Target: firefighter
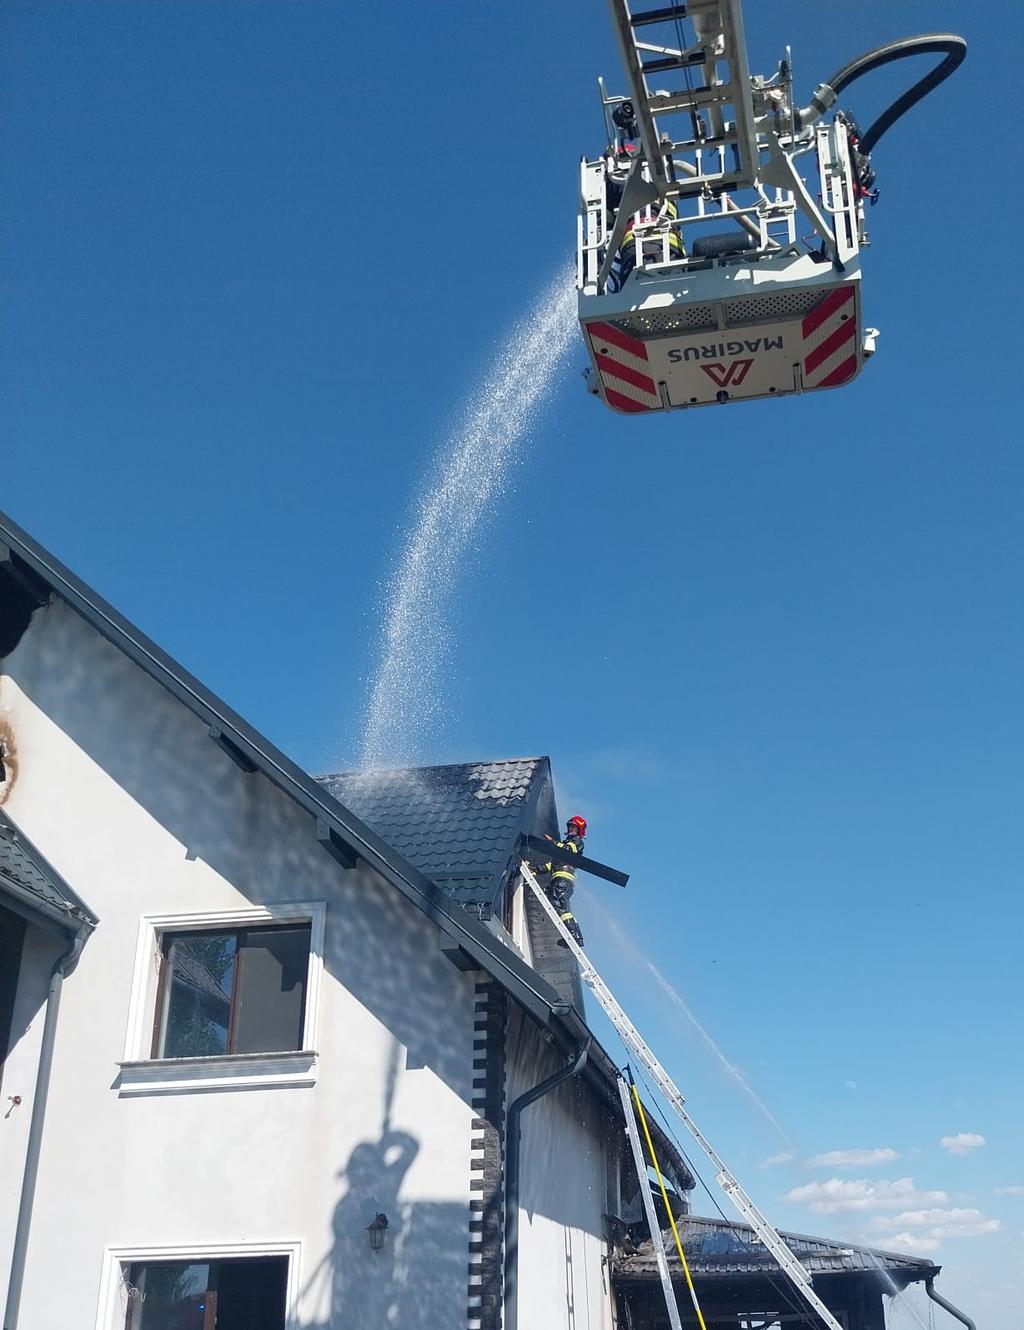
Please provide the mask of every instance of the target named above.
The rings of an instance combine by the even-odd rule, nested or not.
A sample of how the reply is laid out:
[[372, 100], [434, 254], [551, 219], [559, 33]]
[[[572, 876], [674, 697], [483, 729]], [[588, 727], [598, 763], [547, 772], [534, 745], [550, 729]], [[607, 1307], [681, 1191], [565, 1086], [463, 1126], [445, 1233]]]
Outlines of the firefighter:
[[[575, 869], [567, 864], [549, 862], [543, 866], [550, 876], [545, 891], [558, 913], [563, 924], [578, 945], [583, 946], [583, 935], [572, 912], [570, 904], [575, 882]], [[564, 840], [553, 843], [559, 848], [575, 855], [583, 855], [587, 823], [585, 818], [576, 814], [568, 820]], [[560, 937], [558, 945], [566, 947], [566, 943]]]
[[[637, 228], [643, 228], [639, 243], [644, 263], [654, 263], [685, 258], [687, 253], [679, 230], [667, 225], [677, 219], [678, 211], [675, 202], [670, 199], [660, 209], [655, 205], [648, 205], [634, 214], [626, 229], [618, 255], [620, 283], [624, 283], [636, 266], [637, 256]], [[661, 229], [650, 230], [657, 221], [662, 223]], [[664, 238], [667, 234], [667, 256], [664, 247]]]

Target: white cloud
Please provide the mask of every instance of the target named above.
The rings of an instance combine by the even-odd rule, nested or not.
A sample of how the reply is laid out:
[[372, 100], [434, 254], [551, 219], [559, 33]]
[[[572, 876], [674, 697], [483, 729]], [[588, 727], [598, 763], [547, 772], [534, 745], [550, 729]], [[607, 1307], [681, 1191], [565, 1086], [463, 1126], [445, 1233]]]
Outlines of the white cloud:
[[886, 1250], [911, 1254], [917, 1253], [922, 1254], [936, 1251], [940, 1245], [939, 1240], [934, 1238], [903, 1232], [883, 1237], [877, 1239], [878, 1244]]
[[995, 1193], [1001, 1195], [1024, 1196], [1024, 1185], [1014, 1184], [995, 1188]]
[[850, 1168], [869, 1167], [893, 1161], [900, 1156], [893, 1148], [885, 1147], [883, 1148], [858, 1148], [830, 1151], [811, 1157], [808, 1162], [811, 1166], [818, 1167]]
[[986, 1145], [986, 1138], [981, 1134], [966, 1132], [962, 1132], [955, 1135], [947, 1135], [940, 1139], [940, 1145], [950, 1153], [956, 1155], [966, 1155]]
[[901, 1229], [897, 1234], [871, 1239], [886, 1247], [903, 1246], [908, 1250], [935, 1251], [943, 1239], [977, 1237], [1000, 1231], [1002, 1225], [1000, 1220], [986, 1217], [977, 1208], [945, 1208], [931, 1207], [917, 1210], [908, 1210], [893, 1216], [875, 1216], [869, 1225], [873, 1229]]
[[858, 1087], [856, 1081], [852, 1080], [845, 1080], [845, 1086], [848, 1090], [855, 1091]]
[[823, 1182], [814, 1182], [794, 1188], [782, 1198], [787, 1201], [804, 1203], [817, 1213], [825, 1214], [849, 1211], [863, 1211], [904, 1208], [915, 1205], [939, 1205], [948, 1203], [949, 1198], [946, 1192], [939, 1190], [917, 1191], [910, 1176], [895, 1180], [845, 1179], [833, 1178]]
[[776, 1167], [790, 1162], [796, 1158], [796, 1152], [792, 1150], [788, 1150], [768, 1157], [761, 1161], [759, 1167], [764, 1168]]
[[933, 1237], [940, 1238], [958, 1236], [978, 1236], [999, 1230], [1002, 1221], [987, 1218], [977, 1208], [956, 1208], [928, 1208], [903, 1212], [891, 1218], [876, 1217], [872, 1222], [875, 1226], [901, 1226], [909, 1228], [929, 1228]]

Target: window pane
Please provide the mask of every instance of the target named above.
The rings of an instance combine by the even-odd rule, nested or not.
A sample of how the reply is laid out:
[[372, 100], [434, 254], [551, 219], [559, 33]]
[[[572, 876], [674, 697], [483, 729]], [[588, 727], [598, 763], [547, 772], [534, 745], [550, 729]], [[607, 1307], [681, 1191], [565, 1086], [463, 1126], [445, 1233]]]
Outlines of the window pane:
[[296, 1050], [302, 1047], [306, 981], [309, 959], [310, 925], [248, 930], [243, 936], [238, 955], [238, 973], [232, 1052], [240, 1053]]
[[127, 1330], [206, 1330], [212, 1319], [208, 1314], [210, 1266], [206, 1263], [157, 1262], [130, 1266], [127, 1277], [128, 1309]]
[[285, 1307], [288, 1261], [287, 1256], [274, 1258], [225, 1260], [218, 1263], [218, 1310], [216, 1330], [283, 1330], [285, 1323]]
[[187, 933], [173, 936], [167, 950], [162, 1036], [158, 1057], [193, 1057], [217, 1055], [228, 1051], [231, 997], [236, 959], [237, 938], [235, 934], [209, 934]]
[[288, 1260], [285, 1256], [262, 1258], [237, 1258], [207, 1263], [171, 1262], [134, 1263], [126, 1271], [125, 1292], [128, 1302], [125, 1330], [284, 1330]]

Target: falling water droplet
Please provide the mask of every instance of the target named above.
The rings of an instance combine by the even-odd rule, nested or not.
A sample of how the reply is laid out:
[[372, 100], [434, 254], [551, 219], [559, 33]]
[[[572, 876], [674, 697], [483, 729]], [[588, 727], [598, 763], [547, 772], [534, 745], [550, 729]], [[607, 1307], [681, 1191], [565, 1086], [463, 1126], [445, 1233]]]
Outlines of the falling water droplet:
[[400, 562], [386, 592], [377, 669], [366, 708], [361, 761], [362, 767], [405, 764], [422, 759], [436, 743], [452, 706], [439, 685], [454, 646], [451, 613], [460, 566], [472, 537], [506, 481], [529, 429], [550, 390], [575, 336], [575, 292], [572, 274], [563, 268], [542, 292], [531, 311], [514, 327], [464, 406], [457, 425], [442, 444], [434, 473], [423, 493]]

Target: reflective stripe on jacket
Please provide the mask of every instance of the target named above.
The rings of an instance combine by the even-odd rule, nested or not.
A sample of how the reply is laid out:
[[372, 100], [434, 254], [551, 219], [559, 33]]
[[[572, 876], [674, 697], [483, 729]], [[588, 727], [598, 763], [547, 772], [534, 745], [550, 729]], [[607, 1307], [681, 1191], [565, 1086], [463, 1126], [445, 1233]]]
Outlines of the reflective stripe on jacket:
[[[575, 881], [575, 869], [569, 865], [548, 863], [545, 867], [551, 874], [552, 879], [560, 878], [570, 881]], [[582, 838], [574, 834], [569, 834], [564, 841], [555, 842], [556, 847], [577, 855], [582, 854], [583, 844]]]
[[[659, 210], [650, 205], [634, 214], [628, 225], [622, 241], [622, 250], [626, 250], [634, 242], [636, 228], [640, 226], [649, 227], [659, 219]], [[680, 257], [684, 255], [685, 251], [679, 230], [668, 231], [668, 244], [670, 252]], [[655, 257], [654, 246], [661, 247], [662, 233], [654, 233], [642, 236], [645, 247], [645, 257]], [[661, 213], [662, 220], [675, 220], [678, 216], [678, 211], [673, 200], [668, 200]]]

